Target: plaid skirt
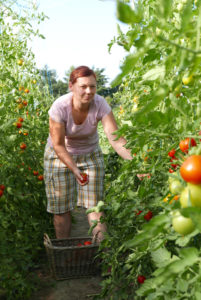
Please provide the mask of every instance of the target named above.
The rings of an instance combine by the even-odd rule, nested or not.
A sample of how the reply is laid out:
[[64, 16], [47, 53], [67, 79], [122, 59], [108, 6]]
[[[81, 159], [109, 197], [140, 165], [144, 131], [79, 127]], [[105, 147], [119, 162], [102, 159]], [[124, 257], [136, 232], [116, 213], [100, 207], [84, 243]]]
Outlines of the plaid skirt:
[[80, 206], [88, 209], [93, 207], [97, 205], [98, 201], [103, 200], [104, 174], [105, 176], [104, 165], [104, 161], [102, 152], [99, 146], [94, 152], [82, 155], [71, 155], [76, 163], [78, 168], [83, 172], [87, 173], [89, 177], [89, 181], [87, 185], [82, 186], [78, 183], [74, 175], [70, 169], [59, 159], [53, 148], [48, 145], [46, 145], [44, 156], [44, 178], [47, 200], [47, 211], [54, 214], [61, 214], [69, 211], [74, 209], [75, 207]]

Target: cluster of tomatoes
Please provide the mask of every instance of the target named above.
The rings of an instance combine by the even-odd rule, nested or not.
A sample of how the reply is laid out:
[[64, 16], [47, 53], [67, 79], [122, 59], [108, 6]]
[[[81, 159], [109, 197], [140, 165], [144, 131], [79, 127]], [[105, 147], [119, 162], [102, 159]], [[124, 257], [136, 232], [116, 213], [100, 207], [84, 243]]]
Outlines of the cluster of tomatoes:
[[[37, 176], [37, 178], [39, 181], [43, 181], [44, 178], [43, 175], [39, 175], [39, 172], [34, 170], [33, 173], [34, 176]], [[31, 170], [30, 166], [29, 169]]]
[[[39, 175], [39, 172], [34, 170], [33, 173], [34, 176], [37, 176], [38, 181], [43, 181], [44, 177], [43, 175]], [[32, 171], [32, 169], [29, 165], [28, 170], [31, 171]], [[23, 161], [21, 165], [24, 166], [24, 162]], [[20, 165], [18, 165], [18, 168], [20, 168]], [[26, 176], [27, 176], [26, 172], [25, 175]]]
[[19, 92], [23, 93], [22, 94], [16, 101], [18, 104], [18, 109], [20, 110], [27, 106], [28, 104], [27, 100], [23, 100], [21, 96], [23, 96], [24, 98], [25, 95], [30, 93], [30, 90], [28, 88], [24, 88], [24, 86], [20, 86], [19, 88]]
[[[23, 98], [30, 93], [30, 91], [27, 87], [21, 86], [19, 86], [19, 90], [20, 94], [19, 94], [17, 99], [16, 100], [17, 104], [18, 102], [18, 110], [22, 110], [24, 108], [28, 105], [28, 101], [24, 99]], [[17, 122], [13, 124], [19, 129], [22, 128], [23, 125], [22, 124], [24, 120], [22, 117], [19, 117]], [[25, 150], [27, 147], [27, 146], [24, 142], [20, 144], [20, 148], [21, 150]], [[18, 62], [17, 62], [20, 67], [24, 65], [24, 63], [23, 59], [19, 59]], [[28, 132], [23, 132], [20, 130], [19, 132], [20, 134], [23, 133], [23, 135], [27, 136], [28, 134]], [[32, 83], [35, 84], [36, 84], [36, 80], [32, 80]], [[28, 116], [28, 111], [26, 113]]]
[[[185, 139], [180, 141], [179, 146], [180, 150], [185, 154], [187, 154], [189, 149], [189, 145], [191, 147], [197, 146], [197, 144], [194, 138], [185, 138]], [[170, 156], [171, 167], [173, 167], [169, 169], [169, 173], [173, 173], [179, 166], [179, 164], [175, 162], [179, 159], [175, 156], [177, 150], [173, 149], [168, 153], [169, 158]]]
[[[197, 207], [201, 207], [201, 155], [197, 154], [194, 154], [184, 158], [184, 160], [180, 166], [179, 173], [175, 173], [175, 177], [170, 177], [169, 180], [170, 186], [169, 184], [170, 191], [177, 199], [174, 200], [179, 199], [181, 208], [189, 207], [190, 206]], [[181, 215], [179, 211], [174, 211], [172, 214], [172, 224], [175, 231], [183, 235], [188, 234], [194, 231], [195, 226], [191, 218], [187, 218]], [[189, 148], [197, 145], [195, 140], [187, 138], [187, 139], [181, 141], [179, 145], [180, 149], [183, 153], [188, 154]], [[176, 153], [173, 148], [168, 154], [171, 158], [172, 153]]]
[[0, 187], [0, 197], [2, 197], [4, 193], [5, 187], [5, 186], [1, 184]]
[[[152, 210], [151, 212], [150, 210], [144, 215], [144, 219], [147, 221], [149, 221], [153, 216]], [[144, 211], [140, 210], [136, 212], [136, 215], [139, 215]]]

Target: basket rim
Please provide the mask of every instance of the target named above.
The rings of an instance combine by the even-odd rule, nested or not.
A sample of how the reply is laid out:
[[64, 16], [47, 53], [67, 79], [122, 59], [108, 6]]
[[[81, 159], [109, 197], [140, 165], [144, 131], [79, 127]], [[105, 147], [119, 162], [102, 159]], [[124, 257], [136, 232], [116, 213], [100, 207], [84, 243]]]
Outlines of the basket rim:
[[[95, 248], [95, 247], [99, 248], [99, 244], [97, 243], [93, 243], [90, 245], [76, 246], [56, 246], [49, 243], [45, 240], [44, 241], [45, 248], [46, 247], [50, 249], [62, 250], [67, 249], [76, 249], [74, 248], [80, 249], [85, 248], [86, 250], [86, 246], [88, 248]], [[73, 237], [58, 239], [50, 239], [51, 242], [57, 241], [57, 242], [69, 240], [68, 241], [78, 240], [77, 239], [81, 240], [90, 239], [92, 240], [93, 238], [91, 236], [87, 236], [83, 237], [83, 236], [81, 237]]]

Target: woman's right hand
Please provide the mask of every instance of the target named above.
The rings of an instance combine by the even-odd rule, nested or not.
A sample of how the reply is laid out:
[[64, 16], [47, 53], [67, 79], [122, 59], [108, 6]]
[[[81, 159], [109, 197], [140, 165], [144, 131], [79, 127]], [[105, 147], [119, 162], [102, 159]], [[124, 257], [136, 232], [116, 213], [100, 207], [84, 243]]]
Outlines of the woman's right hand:
[[[74, 172], [74, 174], [79, 184], [83, 186], [87, 184], [88, 184], [89, 180], [89, 176], [85, 173], [82, 172], [78, 169], [77, 168]], [[87, 175], [84, 175], [85, 174]]]

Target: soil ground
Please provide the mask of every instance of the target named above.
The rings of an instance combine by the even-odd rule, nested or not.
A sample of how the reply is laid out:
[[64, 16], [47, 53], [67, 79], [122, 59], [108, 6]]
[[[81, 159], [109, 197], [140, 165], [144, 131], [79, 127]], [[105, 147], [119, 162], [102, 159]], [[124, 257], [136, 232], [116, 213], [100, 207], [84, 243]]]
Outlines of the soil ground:
[[[41, 279], [41, 286], [40, 290], [33, 295], [30, 300], [78, 300], [93, 299], [93, 295], [100, 293], [101, 288], [100, 284], [102, 279], [100, 275], [85, 278], [73, 279], [58, 281], [52, 278], [48, 272], [47, 266], [48, 264], [48, 260], [45, 270], [47, 271], [41, 270], [38, 271], [38, 275]], [[83, 237], [88, 236], [89, 225], [87, 219], [86, 210], [82, 208], [78, 208], [74, 211], [73, 215], [75, 218], [75, 222], [72, 226], [71, 237]]]

